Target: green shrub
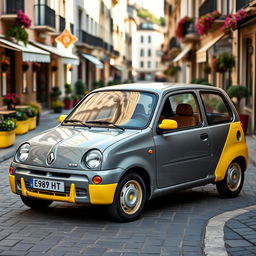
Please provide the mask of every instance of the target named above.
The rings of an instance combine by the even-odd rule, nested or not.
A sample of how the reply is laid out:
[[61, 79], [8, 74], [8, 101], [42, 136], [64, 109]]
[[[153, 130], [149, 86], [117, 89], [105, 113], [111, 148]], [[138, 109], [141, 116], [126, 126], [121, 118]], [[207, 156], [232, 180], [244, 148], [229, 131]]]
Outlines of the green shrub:
[[28, 117], [27, 113], [23, 110], [17, 110], [15, 114], [15, 119], [18, 121], [24, 121], [28, 119]]
[[28, 106], [30, 107], [26, 108], [25, 113], [26, 113], [28, 117], [34, 117], [38, 114], [38, 110], [34, 107]]
[[75, 87], [76, 94], [80, 95], [84, 95], [85, 90], [85, 86], [82, 80], [78, 80], [77, 82], [76, 80]]
[[65, 86], [65, 94], [68, 95], [72, 93], [73, 89], [72, 90], [72, 85], [68, 83], [66, 83]]
[[16, 123], [16, 119], [12, 118], [9, 118], [5, 119], [1, 119], [0, 122], [0, 131], [10, 131], [14, 130], [17, 126]]

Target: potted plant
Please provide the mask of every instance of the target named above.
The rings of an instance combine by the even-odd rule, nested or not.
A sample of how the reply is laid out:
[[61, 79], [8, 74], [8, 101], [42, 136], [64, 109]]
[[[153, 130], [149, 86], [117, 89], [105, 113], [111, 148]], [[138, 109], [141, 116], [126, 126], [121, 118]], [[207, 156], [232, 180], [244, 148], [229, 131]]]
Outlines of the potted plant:
[[73, 96], [72, 94], [73, 103], [73, 107], [77, 105], [80, 99], [79, 95], [78, 94], [74, 94]]
[[36, 120], [36, 126], [38, 126], [40, 121], [40, 114], [42, 111], [42, 105], [40, 103], [31, 101], [32, 102], [28, 102], [24, 105], [32, 106], [31, 107], [35, 108], [37, 113]]
[[73, 106], [73, 100], [71, 96], [70, 96], [72, 92], [72, 85], [68, 83], [66, 83], [65, 86], [65, 95], [66, 95], [64, 99], [64, 109], [71, 109]]
[[17, 13], [17, 18], [15, 24], [13, 25], [7, 30], [6, 35], [8, 37], [10, 37], [15, 38], [16, 42], [22, 41], [25, 44], [23, 45], [27, 45], [29, 38], [29, 36], [26, 30], [27, 27], [28, 29], [31, 25], [31, 19], [21, 10], [20, 9]]
[[28, 117], [25, 111], [23, 110], [17, 110], [15, 114], [15, 118], [17, 121], [17, 126], [16, 131], [15, 131], [18, 135], [27, 133], [29, 129], [29, 122]]
[[36, 128], [36, 122], [38, 111], [37, 109], [31, 106], [28, 106], [28, 108], [26, 108], [25, 113], [27, 114], [29, 122], [29, 130], [32, 130]]
[[61, 113], [64, 105], [62, 101], [58, 100], [52, 102], [52, 107], [54, 111], [54, 113]]
[[244, 132], [246, 134], [247, 129], [248, 125], [248, 115], [244, 114], [241, 114], [241, 100], [249, 95], [248, 90], [245, 86], [241, 85], [233, 85], [229, 87], [227, 91], [228, 94], [231, 99], [234, 98], [236, 99], [236, 107], [239, 114], [240, 120], [241, 121]]
[[60, 95], [61, 95], [61, 91], [59, 87], [57, 86], [56, 86], [52, 88], [51, 95], [52, 101], [54, 101], [58, 100]]
[[3, 101], [6, 106], [7, 104], [7, 109], [10, 110], [15, 110], [16, 105], [19, 101], [19, 95], [18, 95], [14, 93], [7, 93], [7, 95], [5, 95]]
[[81, 99], [84, 95], [85, 91], [85, 86], [82, 80], [77, 80], [75, 84], [75, 88], [76, 94], [80, 96]]
[[226, 53], [223, 53], [217, 57], [215, 61], [214, 66], [216, 72], [223, 73], [227, 71], [231, 70], [231, 68], [235, 66], [235, 61], [233, 56]]
[[166, 75], [173, 77], [178, 73], [178, 70], [179, 72], [181, 68], [179, 67], [181, 66], [177, 66], [173, 65], [169, 67], [166, 72]]
[[0, 148], [5, 148], [10, 146], [14, 144], [15, 142], [16, 134], [15, 136], [16, 123], [16, 119], [12, 118], [8, 118], [6, 119], [0, 118]]

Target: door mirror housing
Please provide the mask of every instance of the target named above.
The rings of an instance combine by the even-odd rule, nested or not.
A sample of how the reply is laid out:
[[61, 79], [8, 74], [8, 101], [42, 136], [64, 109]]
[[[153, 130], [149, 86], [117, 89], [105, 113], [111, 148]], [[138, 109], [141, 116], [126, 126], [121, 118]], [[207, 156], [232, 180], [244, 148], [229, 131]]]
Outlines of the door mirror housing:
[[161, 123], [160, 123], [158, 127], [162, 130], [170, 130], [177, 129], [178, 127], [178, 125], [176, 121], [171, 119], [163, 119]]
[[58, 119], [59, 123], [61, 123], [66, 119], [67, 115], [60, 115]]

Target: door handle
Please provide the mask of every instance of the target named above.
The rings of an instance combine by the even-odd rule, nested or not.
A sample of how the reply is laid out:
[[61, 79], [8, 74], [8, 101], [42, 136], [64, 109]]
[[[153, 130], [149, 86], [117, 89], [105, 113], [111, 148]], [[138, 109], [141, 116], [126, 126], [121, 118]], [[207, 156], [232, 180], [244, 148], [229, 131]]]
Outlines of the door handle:
[[208, 134], [206, 133], [204, 133], [200, 135], [200, 138], [204, 141], [206, 141], [208, 138]]

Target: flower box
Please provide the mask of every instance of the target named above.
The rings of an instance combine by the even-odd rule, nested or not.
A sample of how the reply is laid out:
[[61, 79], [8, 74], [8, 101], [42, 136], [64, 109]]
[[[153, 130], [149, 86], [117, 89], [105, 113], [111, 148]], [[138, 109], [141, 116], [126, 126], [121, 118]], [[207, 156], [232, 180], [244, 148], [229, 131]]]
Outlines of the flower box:
[[35, 116], [33, 117], [31, 117], [28, 119], [29, 123], [29, 130], [32, 130], [36, 128], [37, 117]]
[[17, 135], [18, 134], [19, 135], [27, 133], [29, 130], [29, 120], [24, 120], [26, 121], [17, 121], [17, 127], [15, 131]]
[[16, 135], [15, 134], [15, 130], [11, 130], [13, 131], [0, 131], [0, 148], [5, 148], [13, 145], [15, 142]]

